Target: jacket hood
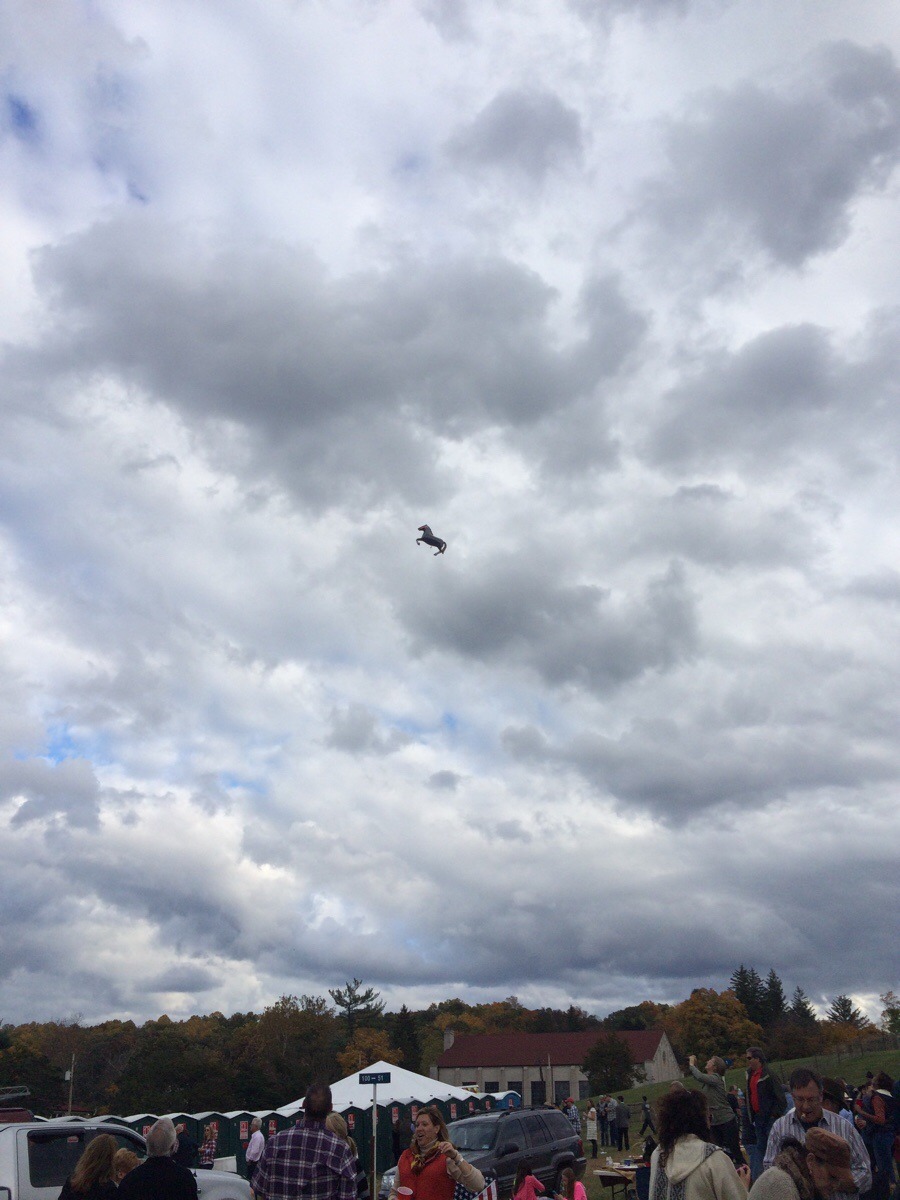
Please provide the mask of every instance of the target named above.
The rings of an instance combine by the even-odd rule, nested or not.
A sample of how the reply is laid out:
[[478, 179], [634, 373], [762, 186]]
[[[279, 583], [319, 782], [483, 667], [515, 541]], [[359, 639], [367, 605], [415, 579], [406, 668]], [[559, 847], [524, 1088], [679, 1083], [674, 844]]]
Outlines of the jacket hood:
[[683, 1181], [704, 1162], [708, 1155], [707, 1143], [702, 1140], [695, 1135], [690, 1134], [677, 1140], [672, 1150], [667, 1157], [665, 1165], [665, 1172], [671, 1184], [677, 1184]]

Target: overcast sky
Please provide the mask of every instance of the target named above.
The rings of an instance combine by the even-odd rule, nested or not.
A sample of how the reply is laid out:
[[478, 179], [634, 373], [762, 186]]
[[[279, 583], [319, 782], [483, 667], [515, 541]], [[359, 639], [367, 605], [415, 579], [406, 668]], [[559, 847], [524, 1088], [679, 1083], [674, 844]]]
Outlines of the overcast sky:
[[[900, 8], [891, 0], [91, 0], [11, 0], [0, 9], [0, 313], [3, 431], [0, 441], [0, 898], [0, 1017], [11, 1022], [261, 1009], [285, 992], [321, 994], [355, 975], [378, 988], [392, 1009], [457, 996], [606, 1011], [642, 1000], [680, 1001], [697, 985], [721, 987], [742, 960], [804, 987], [817, 1005], [846, 991], [876, 1014], [878, 993], [899, 986], [900, 484]], [[442, 558], [414, 542], [425, 521], [449, 544]]]

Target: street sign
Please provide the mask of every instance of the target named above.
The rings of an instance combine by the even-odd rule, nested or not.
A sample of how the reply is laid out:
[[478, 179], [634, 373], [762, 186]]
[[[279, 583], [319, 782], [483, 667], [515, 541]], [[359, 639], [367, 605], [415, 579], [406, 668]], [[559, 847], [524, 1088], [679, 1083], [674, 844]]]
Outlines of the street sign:
[[391, 1082], [391, 1072], [380, 1072], [376, 1073], [359, 1073], [358, 1079], [359, 1085], [370, 1084], [374, 1085]]

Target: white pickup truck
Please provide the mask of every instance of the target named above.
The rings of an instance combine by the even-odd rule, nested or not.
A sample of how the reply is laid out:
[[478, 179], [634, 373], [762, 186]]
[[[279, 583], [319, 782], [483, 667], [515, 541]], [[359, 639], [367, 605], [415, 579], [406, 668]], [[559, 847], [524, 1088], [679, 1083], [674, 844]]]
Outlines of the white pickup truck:
[[[127, 1127], [109, 1122], [42, 1121], [25, 1123], [0, 1123], [0, 1200], [57, 1200], [64, 1181], [71, 1173], [89, 1141], [101, 1133], [112, 1134], [120, 1146], [133, 1150], [142, 1160], [147, 1156], [144, 1138]], [[195, 1170], [200, 1200], [251, 1200], [249, 1183], [234, 1172], [214, 1170]]]

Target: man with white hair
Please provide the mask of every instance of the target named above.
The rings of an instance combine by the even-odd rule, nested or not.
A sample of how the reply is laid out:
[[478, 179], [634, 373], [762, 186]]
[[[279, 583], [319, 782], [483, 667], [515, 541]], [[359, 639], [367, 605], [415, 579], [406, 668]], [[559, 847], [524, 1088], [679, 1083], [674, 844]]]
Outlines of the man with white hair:
[[254, 1175], [265, 1148], [265, 1138], [261, 1131], [262, 1122], [260, 1117], [254, 1117], [250, 1125], [251, 1135], [245, 1154], [247, 1169], [247, 1177], [252, 1190]]
[[152, 1125], [146, 1137], [148, 1158], [124, 1177], [118, 1189], [118, 1200], [198, 1200], [198, 1190], [195, 1177], [191, 1171], [175, 1162], [171, 1156], [176, 1146], [177, 1136], [173, 1122], [167, 1118], [161, 1118]]

